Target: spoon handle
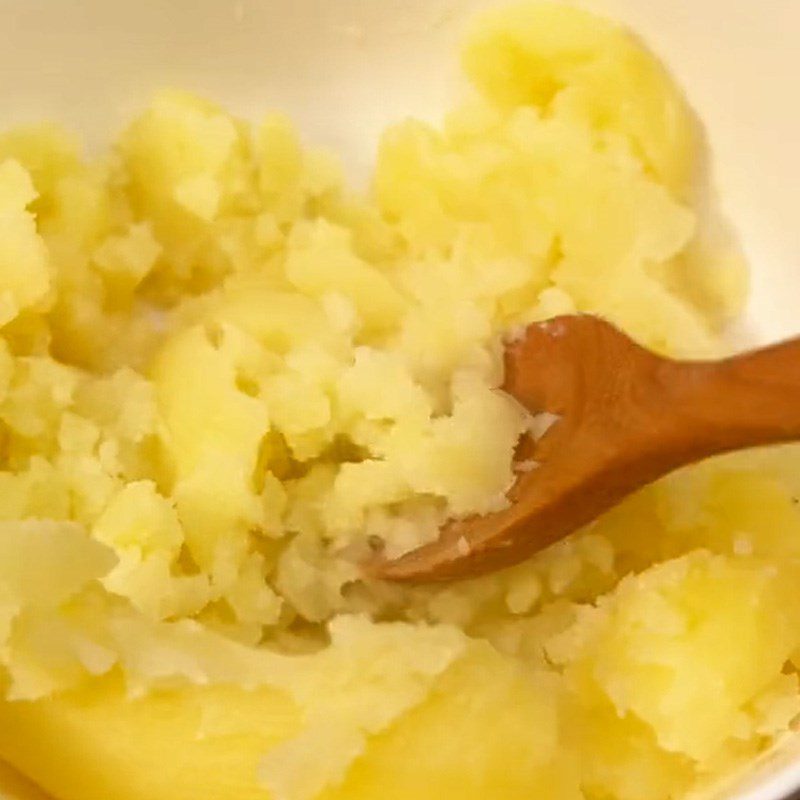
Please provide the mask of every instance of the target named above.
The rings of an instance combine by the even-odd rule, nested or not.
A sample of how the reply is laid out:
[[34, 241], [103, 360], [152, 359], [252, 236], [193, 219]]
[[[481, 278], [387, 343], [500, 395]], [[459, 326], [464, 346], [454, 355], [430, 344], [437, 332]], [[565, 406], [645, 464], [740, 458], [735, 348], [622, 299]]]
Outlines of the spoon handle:
[[772, 444], [800, 439], [800, 338], [716, 362], [672, 362], [676, 392], [673, 398], [676, 416], [685, 427], [687, 436], [693, 439], [698, 451], [710, 454], [755, 446]]

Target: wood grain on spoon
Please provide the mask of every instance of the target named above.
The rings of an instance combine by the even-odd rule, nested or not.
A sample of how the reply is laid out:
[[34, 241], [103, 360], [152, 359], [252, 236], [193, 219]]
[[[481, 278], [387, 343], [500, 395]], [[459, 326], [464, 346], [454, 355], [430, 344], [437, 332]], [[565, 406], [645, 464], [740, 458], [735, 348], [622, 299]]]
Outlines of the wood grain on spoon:
[[677, 468], [723, 452], [800, 439], [800, 339], [717, 362], [682, 362], [663, 358], [643, 348], [608, 323], [592, 316], [563, 316], [529, 327], [523, 339], [507, 347], [505, 389], [531, 411], [556, 413], [560, 418], [536, 444], [529, 443], [529, 454], [540, 465], [521, 475], [509, 493], [510, 506], [498, 513], [451, 523], [443, 529], [438, 540], [394, 560], [377, 560], [368, 566], [369, 574], [383, 579], [410, 582], [442, 581], [473, 576], [515, 564], [593, 520], [630, 493]]

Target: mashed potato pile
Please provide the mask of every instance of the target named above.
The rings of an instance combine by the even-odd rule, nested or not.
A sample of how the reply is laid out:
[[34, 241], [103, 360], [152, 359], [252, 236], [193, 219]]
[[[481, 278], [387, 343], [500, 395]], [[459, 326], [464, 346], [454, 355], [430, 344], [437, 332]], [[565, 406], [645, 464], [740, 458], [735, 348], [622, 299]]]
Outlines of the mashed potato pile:
[[723, 459], [674, 475], [629, 500], [587, 530], [505, 573], [447, 586], [404, 588], [362, 580], [357, 561], [377, 545], [396, 555], [433, 538], [444, 519], [499, 509], [512, 482], [514, 445], [536, 421], [501, 391], [503, 338], [529, 322], [576, 310], [600, 313], [660, 352], [703, 357], [722, 352], [716, 332], [740, 307], [745, 284], [742, 262], [698, 225], [695, 124], [682, 98], [653, 57], [616, 25], [564, 5], [524, 5], [483, 17], [463, 50], [473, 93], [436, 127], [412, 119], [390, 128], [381, 141], [372, 191], [365, 197], [346, 188], [338, 162], [327, 153], [304, 149], [289, 119], [272, 113], [254, 128], [204, 100], [178, 92], [161, 93], [104, 157], [86, 160], [71, 136], [50, 124], [14, 129], [0, 140], [0, 755], [58, 800], [517, 800], [655, 800], [679, 797], [750, 758], [790, 728], [800, 709], [800, 457], [792, 448]]

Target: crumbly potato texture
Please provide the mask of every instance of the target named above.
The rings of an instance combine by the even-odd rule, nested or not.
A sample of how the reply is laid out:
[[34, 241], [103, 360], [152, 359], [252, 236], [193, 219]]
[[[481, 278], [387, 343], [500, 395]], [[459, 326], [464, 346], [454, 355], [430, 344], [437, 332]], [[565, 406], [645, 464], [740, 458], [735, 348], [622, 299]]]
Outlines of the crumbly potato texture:
[[471, 93], [436, 126], [410, 119], [384, 132], [369, 193], [350, 190], [333, 155], [304, 147], [289, 118], [274, 112], [252, 126], [203, 99], [174, 91], [161, 93], [104, 155], [87, 158], [71, 134], [45, 123], [0, 134], [0, 757], [57, 800], [524, 800], [666, 800], [680, 797], [745, 762], [788, 731], [800, 711], [800, 454], [792, 447], [720, 459], [681, 471], [637, 494], [589, 527], [516, 568], [474, 580], [434, 587], [398, 587], [364, 579], [357, 564], [378, 542], [394, 555], [431, 540], [446, 519], [501, 509], [512, 480], [517, 439], [537, 421], [501, 390], [503, 341], [531, 322], [574, 310], [601, 314], [653, 349], [678, 356], [709, 357], [725, 352], [720, 329], [741, 307], [747, 284], [741, 258], [710, 232], [700, 201], [696, 122], [663, 68], [626, 30], [567, 5], [528, 4], [486, 14], [477, 20], [462, 53]]

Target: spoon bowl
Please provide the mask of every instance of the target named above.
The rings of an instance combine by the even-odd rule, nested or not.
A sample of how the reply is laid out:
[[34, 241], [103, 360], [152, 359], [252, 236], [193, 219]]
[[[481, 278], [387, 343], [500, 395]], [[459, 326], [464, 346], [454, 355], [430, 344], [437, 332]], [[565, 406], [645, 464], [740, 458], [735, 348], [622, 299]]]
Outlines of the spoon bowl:
[[540, 439], [521, 442], [517, 463], [535, 466], [520, 472], [508, 495], [509, 505], [497, 513], [450, 522], [437, 540], [393, 560], [379, 558], [366, 566], [370, 576], [401, 582], [428, 582], [470, 577], [516, 564], [595, 519], [631, 493], [679, 467], [728, 451], [800, 439], [800, 338], [721, 361], [695, 362], [670, 360], [645, 349], [603, 319], [587, 315], [569, 315], [533, 325], [505, 351], [505, 389], [533, 413], [548, 412], [558, 417]]

